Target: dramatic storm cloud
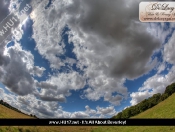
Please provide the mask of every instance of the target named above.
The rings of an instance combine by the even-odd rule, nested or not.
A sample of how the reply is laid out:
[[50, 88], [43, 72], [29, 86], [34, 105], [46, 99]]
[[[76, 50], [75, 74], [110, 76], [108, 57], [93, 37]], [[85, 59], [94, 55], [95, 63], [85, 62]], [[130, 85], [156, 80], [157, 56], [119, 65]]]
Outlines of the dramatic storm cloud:
[[[38, 1], [29, 0], [21, 3], [16, 0], [13, 0], [1, 9], [5, 13], [0, 14], [0, 19], [10, 11], [14, 10], [13, 4], [16, 4], [20, 11], [26, 3], [38, 6], [29, 10], [30, 16], [26, 20], [22, 22], [17, 30], [12, 32], [13, 36], [11, 42], [5, 42], [0, 45], [0, 81], [4, 86], [0, 91], [1, 95], [18, 108], [26, 112], [30, 112], [38, 116], [43, 118], [47, 117], [52, 118], [90, 118], [88, 117], [99, 118], [110, 117], [130, 105], [134, 105], [156, 93], [163, 93], [166, 86], [175, 81], [174, 70], [174, 66], [175, 56], [174, 52], [175, 48], [173, 43], [175, 36], [172, 29], [175, 25], [166, 23], [143, 23], [139, 21], [139, 6], [140, 0], [133, 0], [129, 1], [123, 0], [56, 0], [48, 2], [47, 0], [36, 0]], [[9, 95], [4, 91], [9, 89]], [[138, 81], [141, 77], [143, 81]], [[1, 1], [0, 5], [5, 3]], [[166, 36], [170, 36], [168, 40]]]
[[[72, 31], [77, 33], [79, 38], [83, 41], [82, 46], [87, 48], [88, 50], [83, 53], [76, 55], [81, 60], [80, 54], [86, 57], [87, 61], [96, 62], [90, 69], [94, 69], [94, 67], [99, 67], [106, 74], [112, 77], [126, 77], [131, 79], [139, 76], [143, 74], [153, 67], [147, 65], [154, 51], [159, 45], [159, 41], [148, 33], [146, 29], [146, 24], [139, 22], [137, 14], [138, 10], [138, 4], [140, 3], [135, 2], [127, 4], [125, 1], [114, 1], [116, 0], [108, 1], [104, 0], [98, 1], [89, 0], [89, 1], [76, 0], [66, 9], [68, 16], [69, 26], [71, 27]], [[80, 52], [80, 49], [77, 49], [77, 52]], [[80, 48], [79, 46], [75, 48]]]
[[155, 66], [156, 60], [151, 60], [151, 56], [160, 45], [159, 40], [150, 34], [147, 30], [147, 24], [139, 22], [137, 14], [139, 2], [131, 2], [126, 5], [126, 1], [91, 1], [93, 0], [87, 1], [78, 0], [76, 1], [71, 1], [67, 2], [63, 1], [55, 2], [54, 7], [43, 11], [39, 10], [35, 12], [39, 17], [34, 19], [34, 38], [37, 43], [37, 49], [51, 64], [51, 68], [59, 68], [65, 64], [56, 56], [64, 53], [64, 45], [54, 45], [61, 40], [62, 29], [67, 25], [72, 30], [68, 32], [69, 36], [69, 42], [73, 42], [74, 46], [73, 52], [74, 52], [78, 61], [77, 66], [85, 72], [84, 77], [89, 79], [88, 82], [89, 88], [84, 91], [84, 96], [91, 100], [98, 100], [103, 96], [105, 101], [108, 101], [118, 106], [123, 97], [118, 95], [112, 97], [112, 93], [116, 92], [122, 94], [123, 96], [127, 96], [127, 89], [123, 85], [125, 78], [132, 79], [136, 78], [146, 73]]

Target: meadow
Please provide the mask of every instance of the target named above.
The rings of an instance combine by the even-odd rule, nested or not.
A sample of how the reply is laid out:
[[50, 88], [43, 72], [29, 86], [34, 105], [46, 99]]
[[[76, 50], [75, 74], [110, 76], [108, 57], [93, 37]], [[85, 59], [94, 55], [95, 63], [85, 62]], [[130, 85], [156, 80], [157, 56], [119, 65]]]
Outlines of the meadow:
[[[3, 126], [5, 127], [0, 127], [0, 132], [175, 132], [175, 126], [60, 126], [51, 127], [47, 126], [42, 127], [40, 126]], [[131, 118], [175, 118], [175, 94], [173, 94], [165, 100], [161, 102], [155, 106]], [[0, 105], [0, 118], [34, 118], [12, 110], [4, 106]]]

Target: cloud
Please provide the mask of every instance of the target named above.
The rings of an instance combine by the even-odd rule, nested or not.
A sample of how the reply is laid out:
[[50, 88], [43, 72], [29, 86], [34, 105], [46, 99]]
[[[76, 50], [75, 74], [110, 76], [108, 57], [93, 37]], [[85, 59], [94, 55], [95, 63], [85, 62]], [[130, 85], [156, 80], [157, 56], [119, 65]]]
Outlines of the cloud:
[[[149, 24], [141, 23], [138, 19], [138, 9], [140, 0], [138, 1], [119, 1], [113, 0], [109, 1], [103, 0], [90, 0], [86, 1], [80, 0], [55, 0], [53, 5], [45, 10], [44, 6], [49, 2], [45, 0], [39, 6], [36, 10], [34, 10], [31, 16], [34, 22], [33, 27], [33, 37], [36, 43], [36, 49], [44, 58], [48, 60], [51, 68], [58, 70], [68, 62], [72, 67], [74, 63], [84, 74], [81, 74], [72, 68], [67, 72], [57, 72], [45, 81], [38, 82], [31, 76], [36, 76], [41, 77], [46, 68], [34, 66], [34, 57], [30, 52], [22, 50], [18, 44], [9, 48], [4, 48], [0, 49], [0, 81], [11, 91], [21, 96], [17, 99], [20, 103], [15, 104], [20, 108], [33, 113], [42, 117], [73, 117], [77, 118], [93, 116], [94, 117], [98, 116], [103, 117], [110, 116], [116, 113], [114, 107], [110, 106], [106, 108], [101, 107], [97, 107], [96, 110], [92, 109], [88, 106], [85, 107], [85, 111], [68, 112], [57, 106], [54, 102], [65, 102], [67, 97], [71, 95], [71, 90], [84, 90], [83, 95], [79, 95], [91, 100], [95, 100], [96, 101], [102, 98], [113, 105], [120, 105], [121, 101], [127, 98], [128, 94], [128, 90], [124, 85], [126, 78], [131, 80], [139, 77], [147, 73], [156, 66], [157, 60], [150, 58], [161, 45], [160, 36], [153, 35], [152, 29], [148, 30]], [[166, 76], [157, 75], [146, 81], [138, 93], [132, 93], [131, 95], [133, 104], [137, 103], [143, 99], [158, 91], [163, 91], [163, 86], [159, 87], [162, 83], [158, 80], [165, 81], [167, 78], [170, 82], [174, 80], [173, 75], [173, 70]], [[66, 57], [66, 61], [58, 57], [64, 55], [66, 51], [64, 42], [63, 31], [66, 26], [71, 30], [67, 32], [69, 36], [68, 40], [70, 44], [72, 41], [74, 47], [73, 52], [76, 57], [76, 59]], [[165, 57], [166, 61], [173, 63], [173, 56], [171, 51], [169, 56]], [[166, 52], [171, 50], [171, 43], [164, 50]], [[154, 90], [150, 93], [148, 89], [152, 88], [154, 85]], [[159, 72], [163, 70], [163, 66], [159, 66]], [[16, 39], [20, 39], [22, 35], [17, 35]], [[165, 36], [171, 32], [167, 31], [164, 35]], [[87, 89], [83, 89], [85, 85], [89, 87]], [[28, 96], [21, 97], [26, 94]]]
[[0, 99], [8, 103], [12, 106], [16, 108], [17, 108], [17, 104], [16, 106], [17, 103], [16, 100], [16, 96], [12, 93], [9, 92], [8, 95], [5, 91], [3, 87], [2, 89], [0, 86]]
[[164, 56], [163, 57], [164, 61], [169, 62], [167, 63], [175, 64], [175, 55], [174, 50], [175, 52], [175, 46], [174, 42], [175, 38], [175, 33], [173, 32], [172, 36], [167, 43], [168, 44], [165, 44], [163, 52]]
[[90, 118], [88, 117], [93, 118], [105, 118], [110, 117], [116, 114], [118, 112], [116, 112], [114, 107], [112, 106], [107, 107], [105, 108], [97, 106], [96, 109], [97, 110], [92, 109], [87, 105], [85, 106], [86, 110], [87, 111], [80, 111], [74, 112], [71, 114], [71, 118]]
[[[57, 102], [51, 101], [53, 102], [43, 101], [39, 99], [33, 95], [29, 94], [25, 96], [11, 95], [13, 94], [8, 95], [5, 93], [3, 93], [3, 100], [8, 101], [8, 103], [17, 108], [28, 114], [33, 114], [40, 118], [101, 118], [99, 117], [107, 118], [112, 116], [117, 113], [115, 110], [116, 109], [112, 106], [107, 107], [105, 108], [97, 106], [96, 109], [92, 109], [87, 105], [85, 106], [85, 110], [83, 111], [78, 111], [72, 112], [64, 111], [62, 107]], [[0, 90], [1, 91], [1, 88]], [[0, 93], [1, 95], [1, 92]]]
[[[159, 46], [159, 41], [154, 37], [149, 34], [146, 29], [147, 25], [139, 22], [137, 19], [135, 7], [138, 3], [131, 3], [127, 8], [124, 2], [112, 1], [108, 2], [104, 1], [74, 1], [72, 5], [69, 6], [67, 11], [69, 15], [68, 24], [71, 29], [72, 33], [72, 37], [70, 37], [75, 45], [74, 52], [76, 54], [80, 64], [79, 65], [81, 69], [82, 65], [86, 66], [85, 75], [89, 79], [88, 82], [89, 88], [84, 91], [86, 97], [91, 100], [98, 100], [102, 97], [104, 97], [104, 101], [108, 101], [115, 105], [119, 105], [122, 100], [122, 96], [118, 95], [114, 97], [111, 94], [116, 92], [119, 93], [125, 97], [127, 94], [127, 89], [123, 85], [125, 78], [132, 79], [136, 78], [146, 73], [155, 66], [156, 60], [152, 64], [148, 66], [150, 58], [153, 53]], [[119, 5], [120, 7], [116, 6]]]
[[[44, 95], [40, 95], [40, 99], [44, 101], [57, 101], [57, 102], [65, 102], [67, 100], [65, 99], [64, 95], [57, 95], [57, 96], [55, 96], [52, 94], [53, 93], [53, 91], [50, 92], [49, 91], [46, 91], [44, 94]], [[50, 94], [51, 93], [51, 94]]]
[[130, 94], [130, 97], [133, 99], [130, 101], [131, 105], [134, 105], [151, 96], [154, 94], [158, 93], [162, 93], [164, 92], [166, 87], [174, 82], [175, 82], [175, 74], [174, 76], [175, 70], [175, 66], [173, 66], [166, 75], [163, 75], [158, 73], [151, 77], [146, 80], [143, 84], [143, 86], [138, 89], [138, 92], [134, 92]]
[[31, 69], [30, 69], [32, 74], [38, 76], [38, 77], [42, 77], [43, 73], [46, 69], [43, 67], [35, 66]]
[[52, 117], [53, 119], [54, 115], [53, 111], [45, 108], [45, 105], [38, 105], [35, 107], [33, 108], [36, 109], [38, 113], [42, 114], [46, 117]]
[[24, 97], [20, 97], [20, 95], [17, 99], [18, 102], [25, 105], [30, 105], [28, 104], [30, 103], [28, 99], [27, 101]]
[[1, 75], [0, 76], [0, 80], [9, 90], [14, 92], [20, 95], [24, 95], [28, 94], [32, 92], [34, 88], [34, 80], [31, 76], [28, 69], [29, 68], [31, 67], [31, 62], [33, 61], [33, 57], [30, 52], [24, 51], [22, 51], [20, 46], [12, 46], [14, 47], [6, 48], [4, 52], [4, 54], [0, 54], [1, 61], [0, 66], [0, 71]]
[[63, 6], [60, 4], [64, 2], [57, 2], [58, 6], [54, 6], [56, 7], [52, 9], [49, 8], [45, 10], [43, 10], [43, 8], [46, 4], [47, 6], [48, 0], [47, 2], [46, 0], [42, 2], [36, 10], [35, 9], [33, 13], [34, 15], [32, 16], [38, 16], [36, 17], [32, 17], [34, 21], [33, 28], [34, 33], [33, 37], [37, 43], [36, 48], [41, 55], [47, 59], [50, 63], [50, 67], [54, 69], [58, 69], [62, 66], [64, 66], [64, 64], [58, 56], [64, 54], [64, 43], [61, 44], [63, 45], [58, 45], [62, 38], [61, 37], [62, 30], [65, 25], [64, 20], [65, 19], [58, 16], [60, 16], [60, 12], [58, 8], [63, 9], [59, 7]]
[[0, 89], [0, 93], [1, 97], [3, 97], [4, 91], [1, 87]]
[[36, 98], [34, 95], [29, 94], [26, 96], [17, 96], [17, 98], [16, 102], [18, 102], [18, 106], [17, 106], [18, 108], [23, 110], [25, 112], [29, 114], [34, 114], [41, 118], [48, 118], [53, 117], [51, 118], [55, 117], [54, 112], [55, 110], [59, 110], [57, 109], [59, 108], [57, 103], [55, 102], [48, 102], [42, 101]]
[[[143, 84], [143, 86], [138, 89], [138, 92], [134, 92], [130, 94], [130, 96], [132, 99], [130, 102], [132, 106], [147, 98], [153, 95], [154, 94], [158, 93], [162, 93], [164, 92], [166, 87], [172, 83], [175, 82], [175, 77], [174, 72], [175, 68], [174, 64], [175, 60], [175, 55], [174, 51], [175, 49], [174, 42], [175, 34], [174, 32], [170, 33], [163, 32], [165, 28], [165, 23], [161, 23], [161, 27], [159, 27], [159, 31], [162, 31], [162, 37], [165, 39], [169, 33], [171, 36], [166, 43], [165, 45], [164, 43], [162, 50], [161, 48], [163, 62], [161, 62], [157, 69], [157, 73], [153, 76], [147, 79]], [[170, 23], [169, 25], [170, 27], [166, 29], [170, 32], [174, 26], [175, 25]], [[166, 75], [160, 73], [164, 71], [165, 70], [169, 71], [168, 72]], [[173, 65], [169, 70], [167, 66], [169, 64], [171, 64]]]
[[102, 116], [106, 115], [110, 115], [111, 116], [116, 114], [116, 112], [114, 108], [114, 106], [110, 106], [105, 108], [97, 106], [97, 114], [104, 115]]
[[159, 71], [156, 73], [160, 73], [165, 70], [166, 66], [166, 64], [165, 63], [161, 63], [157, 69]]
[[[104, 71], [109, 75], [113, 77], [126, 77], [130, 79], [136, 78], [141, 75], [149, 71], [153, 66], [149, 66], [147, 65], [153, 52], [159, 47], [159, 41], [154, 37], [146, 30], [147, 26], [146, 24], [142, 23], [137, 19], [138, 3], [136, 2], [131, 2], [128, 7], [125, 1], [113, 1], [108, 2], [104, 0], [100, 1], [83, 1], [79, 0], [77, 1], [73, 1], [73, 4], [66, 8], [67, 13], [70, 17], [68, 21], [69, 26], [73, 32], [77, 33], [80, 40], [86, 43], [80, 45], [86, 45], [88, 50], [83, 50], [83, 54], [78, 46], [79, 42], [78, 45], [74, 40], [74, 45], [76, 45], [76, 51], [81, 53], [77, 54], [77, 58], [81, 60], [82, 56], [85, 56], [87, 61], [91, 62], [93, 67], [87, 66], [91, 67], [89, 69], [96, 67]], [[80, 4], [82, 6], [76, 6]]]
[[[157, 60], [152, 60], [151, 57], [155, 51], [160, 47], [160, 41], [147, 30], [149, 24], [141, 23], [138, 18], [139, 1], [133, 1], [129, 2], [125, 1], [106, 1], [104, 0], [98, 1], [89, 0], [89, 1], [76, 0], [70, 1], [55, 1], [51, 9], [51, 7], [46, 10], [42, 10], [43, 5], [34, 12], [38, 17], [33, 18], [34, 22], [33, 29], [34, 32], [33, 37], [36, 42], [36, 47], [40, 54], [49, 60], [51, 69], [52, 68], [60, 69], [61, 66], [64, 66], [64, 62], [57, 56], [64, 54], [64, 44], [59, 45], [57, 44], [62, 42], [61, 38], [64, 27], [67, 26], [71, 30], [66, 34], [69, 34], [68, 42], [73, 42], [74, 47], [73, 51], [76, 56], [77, 60], [76, 66], [82, 70], [89, 86], [89, 88], [84, 90], [84, 96], [90, 100], [99, 100], [102, 96], [106, 102], [107, 101], [115, 105], [119, 105], [122, 100], [127, 97], [127, 88], [123, 86], [125, 79], [134, 79], [139, 77], [151, 70], [157, 62]], [[121, 95], [112, 96], [112, 93], [117, 93]]]
[[85, 106], [86, 110], [86, 113], [92, 116], [96, 115], [97, 111], [92, 109], [87, 105]]
[[135, 105], [144, 100], [145, 99], [146, 99], [152, 95], [151, 93], [147, 91], [142, 91], [144, 92], [134, 92], [130, 94], [130, 97], [133, 99], [130, 101], [131, 105]]
[[0, 3], [0, 24], [1, 22], [9, 13], [8, 7], [9, 7], [10, 0], [1, 0]]
[[67, 99], [64, 98], [71, 95], [70, 90], [76, 90], [74, 91], [84, 88], [85, 84], [86, 83], [84, 78], [76, 72], [71, 72], [69, 73], [61, 73], [57, 75], [53, 76], [52, 76], [47, 80], [42, 82], [36, 83], [36, 86], [42, 89], [40, 90], [42, 91], [38, 92], [38, 96], [43, 100], [52, 101], [58, 101], [63, 102]]
[[80, 112], [82, 111], [78, 112], [74, 112], [71, 116], [71, 118], [86, 118], [90, 116], [84, 112]]

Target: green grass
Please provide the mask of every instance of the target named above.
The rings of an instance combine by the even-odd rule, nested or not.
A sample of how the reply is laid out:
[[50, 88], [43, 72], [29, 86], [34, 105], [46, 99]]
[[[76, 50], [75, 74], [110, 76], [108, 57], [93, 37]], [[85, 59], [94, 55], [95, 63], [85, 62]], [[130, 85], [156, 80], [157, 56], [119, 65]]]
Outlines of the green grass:
[[[0, 127], [0, 132], [175, 132], [175, 126], [158, 126], [160, 127], [154, 126], [109, 126], [103, 126], [99, 127], [95, 126], [96, 127], [88, 126], [63, 126], [59, 127], [59, 126], [52, 127], [44, 126], [46, 127], [34, 126], [17, 126], [15, 127], [11, 126], [7, 126], [3, 127]], [[136, 116], [132, 117], [133, 118], [175, 118], [175, 94], [172, 95], [172, 96], [155, 106], [148, 110]], [[0, 118], [32, 118], [32, 117], [22, 114], [7, 108], [1, 105], [0, 106]]]
[[[141, 113], [136, 116], [132, 117], [133, 118], [175, 118], [175, 94], [174, 94], [162, 102], [155, 106], [150, 109], [146, 110], [145, 112]], [[117, 126], [111, 127], [106, 126], [102, 127], [99, 127], [95, 129], [92, 130], [92, 132], [175, 132], [175, 126], [123, 126]]]
[[164, 101], [158, 104], [152, 108], [147, 110], [147, 111], [144, 112], [139, 114], [139, 115], [132, 117], [133, 118], [175, 118], [175, 94], [174, 94], [168, 98]]

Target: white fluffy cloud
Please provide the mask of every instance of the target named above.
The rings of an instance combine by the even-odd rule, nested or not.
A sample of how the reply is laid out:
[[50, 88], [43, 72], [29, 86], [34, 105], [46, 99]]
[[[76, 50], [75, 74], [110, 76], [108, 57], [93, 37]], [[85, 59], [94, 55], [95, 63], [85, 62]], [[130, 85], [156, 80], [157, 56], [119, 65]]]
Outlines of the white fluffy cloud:
[[104, 115], [106, 115], [107, 114], [111, 116], [116, 114], [116, 112], [113, 106], [107, 107], [106, 108], [100, 107], [97, 106], [97, 114]]
[[60, 5], [64, 2], [60, 2], [56, 3], [59, 4], [53, 8], [48, 8], [47, 10], [43, 7], [49, 2], [45, 0], [45, 1], [42, 2], [36, 10], [34, 10], [31, 16], [31, 17], [35, 22], [33, 26], [34, 33], [33, 37], [37, 43], [36, 48], [42, 56], [44, 56], [50, 63], [50, 67], [54, 69], [58, 69], [61, 67], [59, 66], [64, 66], [64, 64], [57, 55], [58, 56], [63, 54], [64, 52], [64, 43], [61, 44], [63, 45], [58, 45], [62, 38], [61, 37], [62, 30], [65, 25], [64, 20], [65, 18], [60, 17], [60, 10], [63, 8], [59, 8], [63, 5]]
[[74, 112], [71, 116], [71, 118], [86, 118], [90, 116], [84, 112], [78, 111], [80, 112]]
[[105, 108], [97, 106], [96, 109], [92, 109], [87, 105], [85, 106], [85, 110], [83, 111], [68, 112], [63, 110], [64, 109], [60, 106], [59, 106], [57, 102], [51, 102], [43, 101], [30, 94], [26, 96], [21, 96], [10, 94], [6, 94], [2, 88], [0, 88], [0, 94], [3, 100], [7, 102], [11, 105], [19, 109], [28, 114], [34, 114], [38, 116], [40, 118], [98, 118], [102, 117], [107, 118], [112, 116], [116, 114], [115, 108], [112, 106], [107, 107]]
[[173, 66], [169, 71], [169, 73], [165, 75], [163, 75], [158, 73], [155, 75], [149, 78], [144, 82], [143, 86], [139, 88], [138, 92], [134, 92], [130, 94], [130, 95], [132, 99], [130, 102], [132, 106], [133, 105], [134, 105], [151, 96], [154, 94], [158, 93], [162, 93], [164, 92], [166, 87], [174, 82], [175, 82], [175, 66]]
[[30, 72], [34, 75], [40, 77], [42, 76], [44, 71], [45, 71], [45, 68], [44, 67], [34, 66], [34, 67], [30, 69]]
[[135, 105], [140, 102], [144, 100], [145, 99], [146, 99], [152, 95], [151, 93], [147, 91], [142, 91], [144, 92], [134, 92], [130, 94], [130, 95], [132, 99], [131, 102], [130, 100], [131, 105]]
[[37, 87], [41, 88], [41, 90], [38, 94], [39, 96], [42, 100], [51, 101], [60, 101], [62, 102], [66, 100], [65, 97], [71, 95], [70, 90], [78, 90], [84, 88], [85, 84], [85, 79], [83, 79], [83, 77], [76, 72], [72, 72], [70, 73], [61, 73], [55, 76], [53, 76], [47, 80], [39, 83], [37, 83]]

